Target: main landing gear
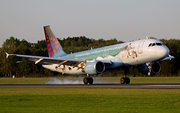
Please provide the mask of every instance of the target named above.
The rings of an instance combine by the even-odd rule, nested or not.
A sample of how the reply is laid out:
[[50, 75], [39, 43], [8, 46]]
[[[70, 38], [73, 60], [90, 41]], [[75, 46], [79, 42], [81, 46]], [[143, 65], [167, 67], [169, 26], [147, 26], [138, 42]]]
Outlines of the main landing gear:
[[93, 84], [93, 78], [89, 76], [86, 76], [83, 80], [83, 81], [85, 85], [90, 84], [90, 85]]
[[128, 77], [124, 77], [120, 78], [120, 83], [123, 84], [129, 84], [130, 82], [130, 78]]
[[[127, 77], [127, 74], [129, 70], [129, 68], [125, 68], [124, 71], [125, 76], [121, 78], [120, 79], [120, 83], [123, 84], [130, 84], [130, 79], [131, 78]], [[90, 75], [86, 75], [88, 76], [84, 77], [83, 82], [85, 85], [90, 84], [90, 85], [93, 84], [93, 79]]]
[[[85, 85], [90, 84], [90, 85], [93, 84], [93, 79], [94, 78], [87, 76], [83, 79], [83, 82]], [[129, 84], [130, 82], [130, 78], [128, 77], [124, 77], [120, 78], [120, 83], [123, 84]]]
[[124, 68], [124, 74], [125, 76], [121, 78], [120, 79], [120, 83], [123, 84], [129, 84], [130, 83], [130, 79], [131, 78], [127, 77], [127, 73], [129, 72], [129, 67], [125, 67], [127, 68]]

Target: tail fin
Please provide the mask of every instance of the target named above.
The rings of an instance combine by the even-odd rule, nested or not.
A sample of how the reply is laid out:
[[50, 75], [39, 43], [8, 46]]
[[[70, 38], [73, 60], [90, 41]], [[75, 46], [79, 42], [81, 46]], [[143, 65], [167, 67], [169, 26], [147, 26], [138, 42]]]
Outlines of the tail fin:
[[49, 24], [48, 26], [44, 26], [44, 30], [46, 42], [48, 51], [49, 57], [58, 57], [66, 55], [66, 54], [63, 50], [60, 44], [57, 39], [54, 35], [50, 28]]

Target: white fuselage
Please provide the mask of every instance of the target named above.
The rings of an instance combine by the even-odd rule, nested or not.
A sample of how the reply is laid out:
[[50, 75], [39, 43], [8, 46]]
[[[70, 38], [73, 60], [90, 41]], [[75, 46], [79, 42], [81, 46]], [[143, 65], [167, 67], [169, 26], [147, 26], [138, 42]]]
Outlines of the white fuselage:
[[[169, 49], [160, 41], [156, 39], [144, 39], [140, 40], [118, 44], [95, 49], [91, 50], [84, 51], [66, 55], [60, 58], [75, 59], [82, 59], [91, 62], [95, 60], [99, 60], [101, 61], [108, 60], [117, 65], [113, 65], [108, 69], [116, 69], [125, 66], [138, 65], [143, 64], [149, 62], [158, 61], [164, 58], [169, 55]], [[61, 73], [70, 74], [86, 74], [83, 68], [85, 64], [79, 64], [83, 66], [79, 66], [61, 65], [54, 64], [50, 65], [44, 65], [42, 66], [53, 71], [56, 71]]]

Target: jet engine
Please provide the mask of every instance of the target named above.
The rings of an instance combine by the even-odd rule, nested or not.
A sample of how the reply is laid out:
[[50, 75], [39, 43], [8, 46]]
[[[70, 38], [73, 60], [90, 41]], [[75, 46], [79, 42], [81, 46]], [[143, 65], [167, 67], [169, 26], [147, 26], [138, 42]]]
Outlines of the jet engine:
[[139, 71], [144, 74], [150, 76], [152, 76], [159, 73], [161, 70], [161, 64], [160, 66], [159, 62], [149, 62], [151, 63], [146, 63], [142, 65], [139, 67]]
[[104, 72], [105, 68], [105, 66], [103, 62], [99, 61], [93, 61], [95, 62], [90, 62], [85, 65], [84, 69], [85, 73], [92, 75], [97, 74]]

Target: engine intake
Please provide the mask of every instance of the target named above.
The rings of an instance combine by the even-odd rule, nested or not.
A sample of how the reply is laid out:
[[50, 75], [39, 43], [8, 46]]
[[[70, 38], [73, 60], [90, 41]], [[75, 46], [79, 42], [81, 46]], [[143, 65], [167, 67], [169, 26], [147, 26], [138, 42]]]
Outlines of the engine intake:
[[99, 61], [94, 61], [96, 62], [90, 62], [85, 65], [84, 69], [85, 73], [92, 75], [96, 74], [100, 74], [100, 73], [104, 72], [105, 68], [105, 66], [103, 62]]
[[151, 69], [154, 74], [158, 74], [161, 70], [161, 66], [158, 62], [154, 62], [153, 64], [152, 62]]
[[161, 64], [160, 66], [159, 62], [153, 62], [151, 63], [147, 63], [142, 65], [139, 69], [140, 72], [146, 75], [151, 76], [152, 76], [159, 73], [161, 70]]

